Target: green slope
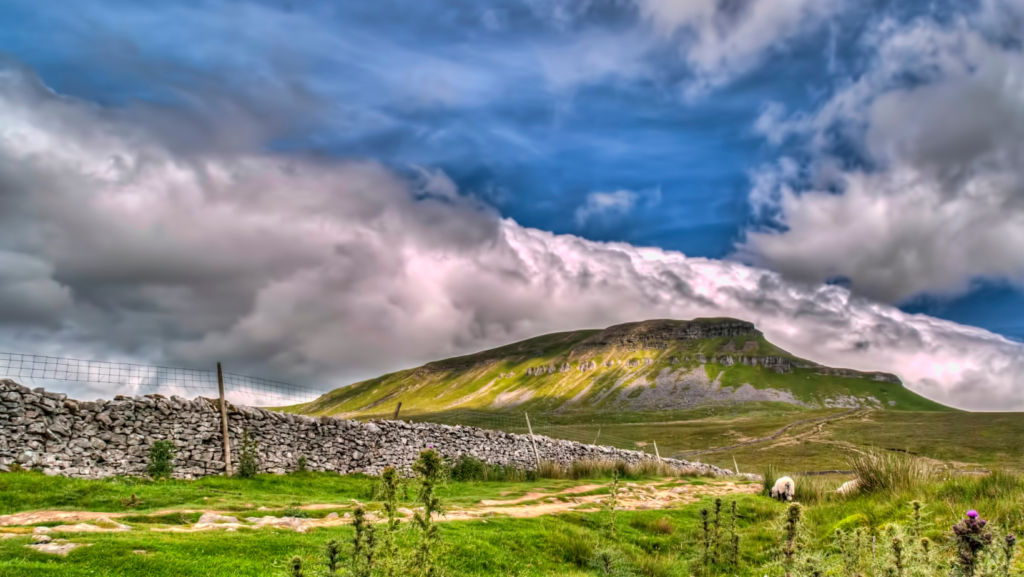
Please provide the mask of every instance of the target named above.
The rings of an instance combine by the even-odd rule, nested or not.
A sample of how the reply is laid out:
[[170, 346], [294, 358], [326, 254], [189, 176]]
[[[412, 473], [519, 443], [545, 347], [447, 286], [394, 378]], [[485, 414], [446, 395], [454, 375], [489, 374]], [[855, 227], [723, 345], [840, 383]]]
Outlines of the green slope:
[[897, 410], [934, 411], [951, 410], [905, 389], [893, 375], [832, 369], [798, 358], [768, 342], [752, 324], [732, 319], [698, 319], [691, 321], [657, 320], [619, 325], [602, 330], [585, 330], [550, 334], [466, 356], [442, 360], [337, 389], [308, 404], [286, 408], [292, 412], [358, 417], [389, 413], [400, 400], [403, 414], [434, 413], [465, 409], [501, 412], [633, 412], [679, 410], [714, 404], [745, 402], [782, 402], [796, 409], [858, 406]]

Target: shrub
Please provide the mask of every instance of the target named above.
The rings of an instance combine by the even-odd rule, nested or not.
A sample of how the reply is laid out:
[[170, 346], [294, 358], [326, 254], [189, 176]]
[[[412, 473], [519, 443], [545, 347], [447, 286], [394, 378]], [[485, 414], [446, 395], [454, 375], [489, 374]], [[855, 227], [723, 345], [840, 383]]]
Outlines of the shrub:
[[308, 471], [308, 462], [306, 456], [300, 456], [297, 462], [297, 472], [304, 473]]
[[259, 466], [258, 443], [246, 429], [243, 433], [237, 476], [246, 479], [253, 478], [258, 474]]
[[856, 453], [848, 458], [849, 465], [854, 471], [859, 482], [859, 490], [864, 493], [879, 491], [890, 491], [895, 492], [913, 489], [923, 483], [934, 479], [936, 472], [925, 460], [909, 455], [891, 452], [872, 452]]
[[153, 479], [164, 478], [170, 478], [173, 473], [174, 468], [173, 463], [175, 448], [174, 444], [168, 440], [158, 440], [151, 445], [149, 453], [146, 471]]
[[484, 481], [486, 477], [486, 464], [482, 461], [474, 456], [463, 454], [451, 464], [449, 473], [451, 480], [461, 482]]

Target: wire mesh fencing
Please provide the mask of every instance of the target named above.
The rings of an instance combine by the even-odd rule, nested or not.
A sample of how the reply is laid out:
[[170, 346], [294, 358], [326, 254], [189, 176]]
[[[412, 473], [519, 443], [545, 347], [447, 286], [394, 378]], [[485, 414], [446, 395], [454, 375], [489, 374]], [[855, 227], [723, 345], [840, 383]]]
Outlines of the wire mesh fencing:
[[[136, 390], [158, 391], [187, 396], [218, 395], [218, 376], [216, 370], [193, 369], [65, 358], [40, 355], [0, 352], [0, 377], [36, 384], [37, 380], [46, 381], [86, 383], [115, 394], [130, 394]], [[224, 372], [222, 372], [226, 395], [257, 404], [310, 402], [328, 391], [271, 380]]]

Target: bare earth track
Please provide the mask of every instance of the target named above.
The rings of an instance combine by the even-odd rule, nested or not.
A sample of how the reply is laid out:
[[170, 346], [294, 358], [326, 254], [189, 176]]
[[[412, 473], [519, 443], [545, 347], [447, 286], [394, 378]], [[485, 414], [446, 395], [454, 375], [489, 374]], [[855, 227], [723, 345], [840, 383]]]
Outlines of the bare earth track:
[[[574, 511], [599, 510], [608, 499], [607, 485], [588, 484], [568, 488], [558, 492], [533, 492], [517, 498], [502, 500], [482, 500], [475, 506], [454, 508], [437, 520], [442, 521], [485, 520], [489, 517], [500, 516], [528, 518]], [[756, 493], [761, 489], [759, 484], [721, 481], [693, 484], [672, 479], [644, 483], [625, 483], [619, 490], [617, 510], [647, 510], [677, 507], [698, 501], [701, 497], [733, 494]], [[0, 516], [0, 537], [29, 534], [126, 531], [131, 529], [116, 522], [118, 518], [138, 514], [78, 511], [36, 511]], [[213, 530], [257, 529], [268, 526], [305, 532], [315, 528], [342, 525], [351, 521], [348, 514], [331, 516], [321, 519], [304, 519], [268, 516], [241, 521], [229, 516], [232, 512], [211, 510], [188, 510], [176, 509], [149, 513], [153, 517], [170, 513], [202, 513], [209, 518], [189, 526], [153, 527], [149, 530], [167, 532], [191, 532]], [[306, 510], [332, 509], [340, 511], [353, 508], [357, 503], [342, 504], [312, 504], [299, 507]], [[51, 528], [31, 526], [54, 522], [78, 524]], [[402, 508], [401, 513], [407, 518], [412, 516], [412, 511]], [[371, 520], [382, 521], [379, 517], [370, 514]]]

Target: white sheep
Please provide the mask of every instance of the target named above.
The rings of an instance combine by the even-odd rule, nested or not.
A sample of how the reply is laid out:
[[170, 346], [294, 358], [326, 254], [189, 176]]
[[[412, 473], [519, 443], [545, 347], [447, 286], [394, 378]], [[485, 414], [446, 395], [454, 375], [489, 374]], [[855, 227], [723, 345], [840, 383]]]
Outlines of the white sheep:
[[795, 482], [790, 476], [783, 476], [776, 481], [770, 492], [771, 497], [780, 501], [792, 501], [795, 493]]
[[842, 484], [836, 491], [837, 494], [845, 496], [852, 494], [858, 491], [860, 482], [859, 479], [852, 479]]

